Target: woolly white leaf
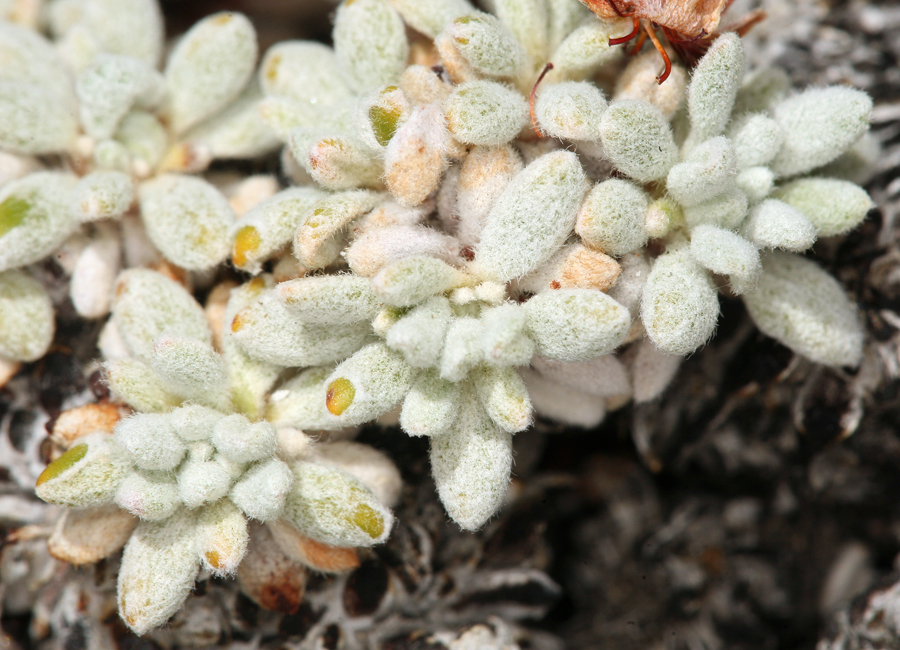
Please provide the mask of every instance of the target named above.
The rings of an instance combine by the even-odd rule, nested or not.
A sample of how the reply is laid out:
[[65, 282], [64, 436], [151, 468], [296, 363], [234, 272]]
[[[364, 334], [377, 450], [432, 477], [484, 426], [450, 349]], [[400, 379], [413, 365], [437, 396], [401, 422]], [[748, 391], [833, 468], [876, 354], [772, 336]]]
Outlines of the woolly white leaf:
[[499, 509], [506, 497], [512, 461], [512, 443], [511, 434], [503, 431], [490, 418], [475, 395], [468, 391], [462, 398], [458, 417], [450, 432], [432, 438], [430, 455], [432, 470], [439, 497], [451, 518], [466, 530], [477, 530]]
[[641, 305], [641, 320], [654, 344], [666, 354], [685, 355], [692, 352], [707, 341], [712, 334], [719, 314], [719, 305], [716, 288], [707, 271], [698, 265], [690, 256], [686, 247], [675, 247], [656, 259], [642, 294]]
[[763, 272], [756, 290], [742, 297], [752, 319], [760, 329], [796, 352], [816, 362], [834, 366], [857, 366], [862, 358], [864, 336], [857, 309], [835, 279], [813, 262], [796, 255], [776, 251], [766, 256], [763, 262]]
[[180, 40], [169, 57], [165, 72], [166, 83], [168, 87], [172, 125], [176, 132], [181, 133], [220, 110], [229, 102], [237, 97], [248, 81], [256, 63], [257, 49], [255, 32], [249, 20], [241, 14], [224, 12], [209, 16], [194, 25]]
[[547, 154], [532, 162], [509, 183], [490, 210], [475, 253], [477, 267], [486, 277], [503, 282], [524, 275], [546, 261], [564, 241], [574, 226], [578, 208], [586, 190], [586, 179], [578, 159], [573, 153], [560, 151]]

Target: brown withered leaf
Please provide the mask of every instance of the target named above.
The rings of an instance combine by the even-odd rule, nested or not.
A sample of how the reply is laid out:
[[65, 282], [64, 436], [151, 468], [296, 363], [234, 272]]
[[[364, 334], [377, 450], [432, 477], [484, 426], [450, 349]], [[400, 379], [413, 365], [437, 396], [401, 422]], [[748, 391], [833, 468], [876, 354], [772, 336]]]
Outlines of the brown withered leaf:
[[250, 526], [250, 541], [248, 551], [237, 571], [237, 577], [241, 590], [254, 602], [265, 609], [290, 614], [297, 612], [303, 599], [306, 579], [306, 571], [304, 567], [286, 556], [275, 542], [268, 527], [251, 521]]

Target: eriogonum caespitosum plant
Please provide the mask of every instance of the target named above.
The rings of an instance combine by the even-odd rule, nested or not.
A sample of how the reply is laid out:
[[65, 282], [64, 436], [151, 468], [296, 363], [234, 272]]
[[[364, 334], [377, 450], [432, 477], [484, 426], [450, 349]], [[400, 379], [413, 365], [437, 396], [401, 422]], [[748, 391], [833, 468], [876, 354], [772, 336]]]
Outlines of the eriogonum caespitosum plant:
[[[712, 336], [719, 313], [719, 287], [742, 297], [759, 328], [816, 362], [856, 366], [862, 355], [862, 336], [854, 307], [834, 280], [814, 263], [799, 256], [819, 237], [845, 233], [861, 221], [872, 204], [861, 187], [817, 171], [849, 150], [865, 133], [872, 101], [861, 92], [836, 86], [791, 95], [781, 73], [764, 69], [746, 77], [743, 45], [734, 33], [720, 36], [690, 75], [678, 66], [660, 87], [646, 56], [628, 64], [611, 96], [587, 77], [611, 57], [604, 48], [587, 49], [582, 29], [606, 39], [623, 27], [579, 15], [574, 4], [497, 3], [495, 16], [436, 1], [429, 22], [410, 4], [370, 0], [344, 4], [336, 16], [335, 49], [296, 43], [296, 52], [312, 47], [346, 84], [337, 92], [276, 46], [261, 65], [268, 102], [298, 124], [285, 134], [292, 152], [323, 192], [291, 188], [249, 213], [235, 225], [234, 260], [251, 272], [293, 237], [293, 253], [304, 269], [327, 272], [278, 284], [231, 322], [236, 341], [252, 357], [286, 365], [313, 366], [286, 385], [275, 408], [298, 427], [335, 428], [362, 423], [400, 406], [400, 425], [411, 435], [431, 435], [432, 465], [439, 492], [452, 517], [465, 528], [478, 528], [502, 504], [511, 464], [511, 434], [528, 427], [533, 409], [585, 427], [599, 422], [607, 408], [656, 396], [673, 376], [679, 358], [696, 350]], [[402, 64], [406, 34], [396, 27], [389, 48], [364, 48], [359, 25], [375, 17], [397, 27], [401, 17], [433, 35], [444, 73]], [[536, 142], [529, 131], [527, 94], [551, 50], [562, 58], [537, 91], [534, 117], [545, 138]], [[546, 18], [564, 7], [571, 32], [551, 36]], [[345, 122], [315, 121], [324, 97], [331, 116], [347, 115]], [[323, 353], [347, 360], [321, 366]]]
[[[229, 375], [262, 376], [264, 369], [224, 342], [222, 354], [212, 346], [212, 333], [201, 306], [176, 282], [151, 270], [129, 270], [118, 278], [111, 322], [122, 345], [122, 355], [108, 364], [110, 386], [122, 401], [141, 411], [116, 423], [113, 434], [95, 433], [78, 438], [38, 479], [37, 492], [46, 502], [85, 511], [78, 519], [94, 523], [105, 534], [100, 557], [125, 547], [118, 582], [119, 613], [130, 628], [140, 634], [165, 622], [179, 608], [202, 568], [218, 575], [240, 574], [240, 565], [250, 545], [249, 520], [270, 524], [270, 533], [286, 555], [317, 570], [346, 570], [358, 563], [353, 548], [381, 543], [390, 533], [393, 515], [365, 483], [371, 481], [384, 500], [394, 500], [400, 479], [390, 462], [376, 451], [355, 443], [314, 444], [301, 432], [258, 419], [249, 390], [265, 391], [265, 384], [232, 382]], [[86, 534], [64, 523], [57, 532], [56, 547], [66, 547], [66, 538]], [[231, 301], [245, 301], [248, 288], [236, 289]], [[362, 480], [353, 474], [358, 464], [368, 465]]]
[[[316, 543], [348, 547], [381, 542], [390, 530], [389, 500], [358, 467], [389, 467], [372, 451], [350, 471], [332, 442], [311, 443], [300, 432], [347, 430], [372, 421], [396, 421], [410, 435], [429, 437], [432, 474], [448, 514], [464, 529], [479, 529], [504, 504], [513, 463], [512, 436], [532, 425], [535, 413], [575, 426], [594, 427], [614, 408], [656, 398], [676, 374], [680, 360], [705, 344], [715, 332], [721, 296], [741, 299], [759, 329], [815, 363], [858, 366], [865, 345], [855, 307], [835, 280], [805, 254], [818, 239], [852, 231], [873, 205], [864, 190], [841, 175], [866, 155], [870, 97], [846, 87], [793, 91], [778, 69], [748, 70], [742, 41], [733, 32], [719, 35], [692, 71], [676, 63], [661, 86], [656, 55], [623, 60], [615, 41], [629, 35], [630, 19], [599, 20], [576, 0], [494, 0], [488, 14], [464, 0], [347, 0], [336, 10], [333, 47], [306, 41], [277, 42], [263, 56], [256, 76], [255, 41], [243, 16], [223, 14], [203, 20], [174, 47], [163, 75], [149, 67], [146, 88], [136, 81], [122, 114], [92, 103], [90, 88], [114, 88], [136, 64], [82, 51], [78, 13], [56, 25], [82, 92], [72, 148], [13, 152], [18, 157], [60, 152], [72, 169], [39, 172], [85, 191], [89, 206], [112, 204], [140, 213], [146, 234], [170, 264], [192, 272], [188, 280], [204, 290], [227, 255], [244, 280], [217, 313], [213, 330], [190, 292], [151, 270], [135, 268], [118, 275], [111, 319], [100, 341], [114, 395], [138, 411], [109, 434], [84, 438], [51, 467], [38, 489], [43, 498], [66, 505], [119, 506], [143, 519], [134, 533], [129, 528], [119, 595], [125, 620], [139, 632], [159, 624], [175, 610], [200, 570], [239, 571], [250, 518]], [[211, 158], [256, 157], [282, 145], [283, 172], [293, 184], [279, 189], [272, 177], [237, 210], [216, 185], [196, 175]], [[166, 144], [150, 164], [122, 131], [128, 120], [160, 125]], [[165, 549], [167, 573], [141, 591], [133, 570], [151, 543]], [[35, 182], [37, 171], [0, 189]], [[59, 242], [19, 265], [49, 255]], [[14, 196], [11, 234], [19, 227]]]

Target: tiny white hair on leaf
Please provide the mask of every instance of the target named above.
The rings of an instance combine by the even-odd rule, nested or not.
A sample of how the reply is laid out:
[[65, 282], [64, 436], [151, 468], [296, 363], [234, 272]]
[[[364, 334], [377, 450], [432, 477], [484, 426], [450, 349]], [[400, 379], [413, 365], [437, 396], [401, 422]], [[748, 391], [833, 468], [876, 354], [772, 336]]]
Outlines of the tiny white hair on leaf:
[[360, 92], [372, 91], [384, 85], [396, 82], [406, 65], [409, 53], [409, 46], [402, 18], [387, 0], [356, 0], [351, 3], [343, 3], [338, 7], [335, 17], [333, 35], [335, 54], [346, 79]]
[[377, 187], [383, 172], [382, 164], [364, 144], [354, 137], [340, 134], [322, 134], [318, 128], [312, 131], [297, 128], [291, 132], [288, 144], [294, 157], [319, 186], [325, 189], [336, 191], [364, 187]]
[[229, 237], [232, 241], [232, 262], [239, 268], [256, 274], [261, 270], [262, 262], [276, 253], [291, 240], [314, 204], [324, 196], [323, 192], [311, 187], [294, 187], [279, 192], [261, 202], [230, 225]]
[[247, 354], [234, 337], [232, 326], [238, 313], [255, 302], [263, 291], [270, 287], [271, 279], [266, 276], [258, 276], [252, 280], [232, 290], [222, 315], [220, 348], [226, 363], [229, 379], [232, 407], [237, 411], [243, 413], [252, 419], [258, 419], [263, 411], [266, 397], [281, 372], [282, 366], [254, 358]]
[[531, 368], [523, 368], [519, 371], [528, 390], [535, 412], [539, 415], [562, 423], [587, 429], [594, 428], [604, 420], [606, 413], [605, 400], [545, 378]]
[[17, 154], [35, 155], [66, 152], [74, 146], [79, 124], [73, 114], [59, 99], [57, 95], [42, 85], [18, 81], [7, 81], [0, 78], [0, 146], [4, 150]]
[[544, 63], [549, 55], [548, 27], [549, 23], [549, 17], [545, 3], [530, 3], [517, 0], [494, 0], [491, 4], [492, 11], [510, 31], [518, 42], [523, 46], [530, 59], [531, 67], [536, 67]]
[[511, 434], [502, 430], [492, 421], [476, 396], [470, 392], [463, 395], [457, 420], [449, 432], [432, 438], [430, 454], [432, 472], [440, 499], [451, 518], [465, 530], [476, 530], [482, 526], [499, 510], [507, 496], [512, 460], [512, 441]]
[[713, 225], [699, 225], [691, 231], [690, 255], [700, 264], [714, 273], [728, 276], [732, 291], [739, 295], [754, 289], [762, 267], [757, 247], [736, 233]]
[[454, 382], [461, 381], [479, 363], [484, 359], [482, 335], [483, 331], [482, 321], [478, 318], [468, 317], [454, 318], [447, 331], [443, 353], [440, 363], [440, 375], [442, 379]]
[[344, 251], [344, 255], [351, 270], [358, 275], [373, 277], [390, 265], [397, 264], [410, 257], [418, 259], [425, 256], [440, 260], [450, 264], [461, 262], [459, 242], [454, 238], [427, 227], [414, 225], [399, 225], [382, 228], [375, 228], [365, 232]]
[[774, 108], [774, 117], [784, 133], [784, 142], [778, 154], [771, 164], [772, 169], [781, 177], [793, 176], [807, 172], [834, 160], [862, 136], [868, 127], [872, 109], [872, 99], [862, 91], [845, 87], [832, 86], [824, 88], [811, 88], [778, 103]]
[[502, 145], [493, 147], [481, 146], [474, 146], [462, 162], [456, 190], [456, 207], [459, 221], [457, 237], [464, 246], [472, 246], [477, 243], [487, 217], [494, 203], [511, 181], [524, 167], [520, 156], [511, 145]]
[[408, 434], [414, 436], [431, 436], [444, 434], [448, 431], [457, 417], [461, 395], [461, 387], [459, 382], [451, 381], [441, 378], [438, 370], [430, 368], [424, 370], [417, 375], [403, 402], [400, 417], [400, 426]]
[[157, 272], [146, 269], [127, 269], [118, 275], [114, 292], [113, 317], [119, 332], [132, 354], [147, 360], [152, 356], [154, 342], [164, 331], [168, 334], [210, 342], [212, 334], [203, 310], [190, 293], [177, 282]]
[[621, 273], [621, 267], [617, 261], [605, 253], [580, 243], [574, 243], [563, 246], [546, 262], [527, 275], [517, 280], [515, 284], [518, 290], [535, 294], [547, 290], [576, 288], [597, 289], [605, 292], [615, 285]]
[[118, 507], [139, 518], [146, 521], [160, 521], [170, 518], [183, 504], [176, 483], [168, 477], [164, 478], [156, 476], [154, 472], [147, 472], [131, 471], [122, 481], [119, 485], [115, 495], [115, 502]]
[[609, 38], [626, 35], [631, 27], [630, 22], [625, 20], [609, 22], [597, 20], [594, 16], [590, 16], [568, 34], [556, 48], [549, 60], [554, 63], [554, 69], [549, 75], [548, 81], [569, 80], [580, 81], [589, 79], [604, 65], [622, 58], [622, 48], [609, 46]]
[[748, 214], [749, 204], [748, 196], [740, 189], [736, 187], [731, 187], [725, 191], [711, 199], [692, 205], [683, 208], [684, 219], [688, 227], [692, 229], [701, 225], [714, 225], [729, 229], [737, 228], [743, 221]]
[[50, 8], [51, 30], [64, 40], [67, 35], [79, 29], [90, 35], [101, 51], [136, 57], [153, 66], [158, 65], [165, 44], [163, 17], [159, 4], [153, 0], [86, 0], [78, 3], [80, 11], [71, 13], [67, 20], [59, 21], [59, 13], [64, 15], [73, 8], [67, 3], [61, 3]]
[[[685, 91], [689, 78], [688, 72], [674, 61], [669, 75], [664, 84], [658, 84], [660, 65], [658, 53], [653, 49], [633, 57], [617, 79], [613, 99], [615, 101], [630, 99], [647, 101], [657, 107], [666, 119], [671, 120], [685, 102]], [[619, 47], [612, 51], [620, 51]]]
[[354, 113], [354, 122], [360, 139], [374, 150], [386, 147], [397, 132], [398, 128], [409, 119], [413, 108], [412, 102], [405, 91], [396, 85], [388, 85], [377, 92], [363, 99], [358, 105]]
[[[314, 117], [331, 106], [351, 100], [354, 96], [342, 73], [333, 49], [320, 43], [309, 41], [291, 41], [275, 43], [267, 51], [260, 65], [259, 82], [265, 95], [290, 100], [306, 115]], [[315, 123], [311, 118], [308, 127]]]
[[269, 397], [265, 412], [266, 420], [280, 426], [286, 424], [312, 430], [334, 428], [333, 418], [327, 411], [323, 395], [326, 386], [325, 381], [335, 368], [332, 366], [320, 366], [306, 369], [283, 384]]
[[202, 563], [203, 568], [220, 577], [234, 574], [247, 550], [249, 539], [247, 520], [238, 508], [228, 499], [222, 499], [200, 510], [195, 541], [197, 551]]
[[144, 413], [134, 415], [119, 422], [115, 428], [115, 441], [131, 455], [138, 467], [147, 470], [173, 470], [180, 464], [186, 453], [185, 443], [177, 436], [171, 422], [165, 415]]
[[21, 361], [34, 361], [44, 355], [49, 348], [55, 331], [55, 321], [53, 305], [50, 297], [40, 282], [20, 270], [8, 270], [0, 274], [0, 355]]
[[786, 203], [777, 199], [766, 199], [753, 208], [741, 229], [741, 235], [763, 248], [779, 248], [796, 252], [801, 252], [811, 247], [816, 240], [817, 230], [815, 226], [803, 213]]
[[293, 482], [293, 475], [287, 465], [280, 460], [272, 458], [251, 467], [233, 487], [229, 495], [231, 501], [241, 509], [246, 516], [264, 522], [273, 521], [282, 514], [284, 504]]
[[194, 509], [202, 505], [216, 501], [227, 495], [232, 483], [232, 478], [227, 468], [215, 460], [198, 460], [190, 459], [179, 465], [177, 477], [177, 484], [182, 501], [189, 508]]
[[649, 197], [642, 189], [629, 181], [617, 179], [608, 179], [596, 185], [588, 194], [579, 210], [575, 230], [587, 244], [618, 258], [645, 245], [649, 236], [645, 227], [645, 219], [649, 204]]
[[786, 72], [780, 68], [774, 67], [763, 67], [748, 73], [745, 77], [735, 99], [733, 115], [739, 115], [747, 113], [769, 112], [773, 106], [786, 97], [790, 91], [791, 81]]
[[492, 366], [512, 366], [528, 364], [535, 350], [535, 344], [530, 335], [527, 315], [524, 309], [515, 304], [503, 304], [483, 311], [481, 315], [481, 346], [485, 363]]
[[58, 108], [66, 112], [74, 107], [75, 101], [73, 79], [63, 60], [51, 42], [37, 31], [5, 20], [0, 23], [0, 58], [5, 63], [0, 71], [0, 80], [20, 83], [33, 84], [42, 88], [57, 100]]
[[494, 15], [478, 12], [473, 12], [456, 19], [448, 25], [444, 32], [468, 63], [481, 74], [496, 78], [511, 78], [521, 70], [526, 60], [526, 54], [522, 46], [512, 33]]
[[385, 340], [388, 346], [402, 353], [407, 362], [413, 367], [424, 368], [433, 366], [441, 356], [446, 331], [451, 319], [452, 311], [448, 299], [442, 296], [435, 296], [418, 305], [399, 319], [387, 333]]
[[568, 81], [556, 84], [548, 84], [541, 89], [535, 104], [535, 112], [541, 129], [546, 135], [564, 140], [587, 141], [600, 141], [600, 121], [607, 107], [607, 102], [601, 91], [592, 83]]
[[250, 21], [240, 13], [221, 12], [207, 17], [195, 24], [181, 39], [170, 54], [165, 71], [165, 79], [168, 88], [172, 125], [175, 132], [180, 133], [214, 114], [239, 95], [253, 73], [257, 56], [256, 34]]
[[682, 162], [672, 167], [666, 178], [666, 186], [668, 193], [683, 206], [689, 207], [709, 200], [732, 188], [737, 171], [735, 152], [732, 142], [723, 136], [717, 136], [694, 147]]
[[759, 113], [753, 113], [740, 116], [734, 120], [729, 127], [727, 134], [734, 144], [738, 169], [743, 170], [751, 167], [768, 165], [778, 153], [784, 140], [784, 135], [778, 123], [768, 115]]
[[130, 176], [122, 172], [112, 171], [95, 171], [81, 178], [73, 189], [73, 208], [79, 219], [83, 222], [115, 218], [119, 217], [129, 209], [135, 199], [135, 191], [134, 184]]
[[740, 171], [735, 178], [735, 182], [737, 186], [746, 196], [750, 203], [756, 203], [766, 198], [772, 191], [775, 186], [775, 175], [773, 171], [767, 167], [761, 166], [753, 166]]
[[92, 564], [117, 552], [124, 546], [130, 537], [137, 523], [134, 517], [114, 504], [108, 504], [85, 510], [71, 510], [64, 512], [57, 522], [52, 534], [47, 541], [48, 549], [53, 558], [76, 565]]
[[118, 600], [120, 617], [132, 631], [140, 635], [165, 623], [168, 618], [178, 610], [192, 589], [200, 567], [200, 560], [196, 548], [196, 528], [195, 515], [186, 509], [181, 509], [173, 517], [161, 522], [141, 522], [125, 547], [118, 576]]
[[195, 150], [203, 150], [212, 159], [254, 159], [270, 153], [277, 149], [282, 139], [264, 118], [260, 111], [260, 104], [264, 97], [253, 79], [238, 97], [221, 111], [192, 128], [182, 136], [185, 144]]
[[188, 270], [206, 270], [221, 262], [228, 254], [230, 248], [229, 231], [235, 219], [234, 214], [228, 202], [218, 189], [205, 180], [181, 174], [166, 174], [141, 184], [138, 194], [142, 216], [149, 237], [156, 247], [172, 262]]
[[145, 62], [133, 57], [104, 53], [95, 57], [91, 65], [80, 73], [77, 79], [76, 89], [80, 102], [81, 121], [88, 135], [96, 139], [107, 139], [114, 135], [122, 119], [134, 106], [147, 109], [155, 108], [165, 95], [165, 84], [161, 74]]
[[862, 359], [864, 336], [857, 307], [834, 278], [813, 262], [791, 253], [774, 251], [763, 258], [763, 271], [756, 290], [742, 297], [752, 319], [762, 332], [774, 338], [796, 352], [818, 363], [833, 366], [857, 366]]
[[[415, 103], [423, 105], [441, 101], [447, 97], [452, 90], [450, 86], [444, 83], [438, 75], [429, 67], [418, 64], [413, 64], [408, 66], [400, 77], [398, 84], [400, 89]], [[422, 0], [413, 0], [418, 3]]]
[[302, 322], [323, 325], [338, 322], [344, 323], [367, 320], [374, 318], [381, 304], [371, 287], [371, 283], [368, 279], [353, 275], [326, 275], [322, 276], [309, 276], [280, 283], [275, 286], [276, 295], [283, 301], [287, 309]]
[[305, 323], [294, 316], [274, 291], [267, 291], [253, 304], [239, 311], [229, 325], [230, 331], [238, 345], [250, 356], [280, 366], [311, 366], [324, 364], [344, 358], [355, 351], [371, 338], [371, 329], [366, 321], [325, 325]]
[[76, 178], [69, 174], [57, 172], [37, 172], [11, 182], [0, 188], [0, 271], [37, 262], [57, 249], [79, 226], [71, 207], [72, 194], [76, 184]]
[[181, 405], [183, 399], [173, 392], [152, 368], [147, 364], [136, 359], [124, 358], [109, 362], [105, 367], [108, 384], [112, 392], [123, 402], [144, 413], [166, 412]]
[[77, 444], [71, 447], [57, 459], [50, 463], [37, 479], [35, 490], [38, 497], [55, 505], [71, 508], [87, 508], [111, 502], [120, 483], [130, 468], [131, 460], [126, 452], [119, 446], [110, 434], [94, 433], [79, 438]]
[[414, 108], [408, 120], [399, 126], [387, 145], [384, 154], [384, 181], [396, 201], [407, 207], [413, 207], [421, 204], [439, 187], [442, 175], [448, 166], [447, 151], [450, 142], [445, 117], [436, 103]]
[[275, 452], [276, 436], [275, 428], [271, 423], [264, 421], [251, 423], [246, 417], [240, 414], [231, 414], [216, 423], [209, 440], [215, 447], [217, 451], [231, 461], [237, 463], [245, 463], [262, 460], [271, 456]]
[[372, 287], [378, 298], [389, 305], [400, 307], [412, 306], [434, 295], [443, 293], [453, 288], [467, 284], [468, 280], [461, 271], [438, 259], [423, 255], [411, 255], [400, 259], [385, 267], [372, 279]]
[[411, 387], [413, 379], [413, 369], [405, 360], [402, 354], [393, 350], [384, 343], [373, 343], [363, 348], [338, 365], [327, 379], [325, 389], [321, 395], [336, 425], [350, 426], [366, 422], [390, 410], [399, 404]]
[[686, 247], [674, 247], [655, 260], [643, 292], [641, 302], [641, 320], [651, 339], [664, 353], [686, 356], [705, 343], [713, 333], [719, 313], [719, 303], [716, 288], [708, 272], [693, 260]]
[[[316, 269], [325, 267], [337, 260], [344, 243], [344, 235], [347, 227], [366, 213], [375, 208], [384, 197], [383, 193], [366, 190], [349, 190], [332, 194], [323, 194], [311, 188], [296, 188], [306, 190], [313, 202], [295, 206], [287, 211], [298, 223], [292, 228], [293, 240], [293, 254], [307, 269]], [[288, 228], [284, 228], [287, 235]]]
[[460, 16], [475, 13], [475, 8], [466, 0], [390, 0], [391, 4], [411, 27], [431, 38], [436, 37], [453, 20]]
[[580, 3], [574, 3], [567, 0], [549, 0], [547, 4], [548, 20], [548, 39], [550, 51], [557, 47], [567, 35], [588, 19], [591, 15], [588, 9]]
[[855, 184], [845, 180], [815, 177], [798, 179], [781, 186], [774, 192], [773, 197], [782, 201], [802, 212], [815, 225], [819, 236], [832, 236], [845, 234], [857, 226], [875, 205], [864, 189]]
[[215, 426], [225, 415], [220, 411], [196, 404], [189, 404], [171, 411], [168, 419], [176, 433], [182, 440], [189, 443], [209, 440]]
[[386, 507], [393, 507], [399, 499], [402, 482], [400, 472], [394, 463], [385, 453], [367, 445], [351, 441], [336, 441], [319, 444], [313, 449], [316, 460], [336, 467], [356, 478]]
[[658, 108], [647, 102], [640, 100], [621, 100], [611, 104], [603, 116], [600, 127], [603, 146], [606, 154], [615, 166], [623, 173], [640, 183], [655, 181], [665, 177], [678, 158], [678, 152], [669, 124]]
[[546, 357], [563, 361], [583, 361], [610, 353], [624, 341], [631, 324], [631, 316], [626, 308], [604, 293], [590, 289], [563, 289], [539, 294], [527, 301], [524, 306], [529, 330], [536, 345], [536, 352]]
[[501, 430], [510, 433], [522, 432], [532, 424], [532, 406], [526, 386], [515, 368], [508, 366], [501, 367], [484, 365], [473, 373], [472, 387], [486, 413]]
[[333, 466], [299, 460], [293, 464], [294, 486], [287, 499], [284, 516], [304, 534], [318, 541], [343, 547], [362, 546], [372, 546], [386, 540], [390, 532], [394, 519], [391, 513], [360, 480], [345, 471]]
[[746, 59], [741, 39], [737, 34], [729, 32], [720, 36], [714, 41], [693, 72], [687, 95], [687, 104], [692, 128], [685, 146], [689, 149], [694, 145], [719, 135], [723, 132], [731, 116], [736, 96], [745, 72]]
[[512, 179], [490, 209], [475, 252], [475, 266], [485, 277], [502, 282], [522, 276], [549, 259], [570, 233], [575, 223], [578, 208], [587, 189], [587, 180], [576, 155], [570, 152], [558, 151], [544, 155], [527, 166]]
[[223, 359], [210, 343], [191, 338], [168, 335], [164, 333], [154, 341], [153, 351], [150, 357], [150, 365], [164, 381], [168, 388], [185, 399], [195, 401], [211, 407], [227, 410], [230, 405], [227, 369]]
[[483, 145], [502, 145], [512, 140], [527, 123], [528, 115], [528, 105], [524, 97], [516, 91], [502, 84], [487, 80], [475, 80], [459, 85], [445, 102], [445, 110], [448, 128], [453, 137], [466, 144]]
[[98, 143], [95, 149], [95, 159], [98, 151], [103, 144], [110, 144], [121, 147], [131, 159], [127, 161], [127, 169], [118, 171], [129, 171], [135, 176], [141, 178], [148, 178], [161, 162], [168, 148], [168, 133], [155, 115], [142, 110], [133, 110], [123, 118], [115, 135], [115, 140]]

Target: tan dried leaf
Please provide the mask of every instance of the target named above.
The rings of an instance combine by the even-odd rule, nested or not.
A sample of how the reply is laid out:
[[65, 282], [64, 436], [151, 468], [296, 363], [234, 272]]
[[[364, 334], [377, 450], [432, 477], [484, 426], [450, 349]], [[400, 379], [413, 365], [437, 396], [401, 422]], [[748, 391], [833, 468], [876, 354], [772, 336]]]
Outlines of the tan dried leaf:
[[48, 548], [51, 555], [57, 559], [77, 565], [93, 563], [114, 553], [123, 547], [137, 524], [138, 519], [114, 504], [109, 504], [84, 510], [67, 510], [59, 519], [55, 529], [48, 541]]
[[77, 439], [92, 433], [99, 432], [111, 434], [116, 423], [130, 412], [127, 408], [117, 404], [109, 403], [101, 403], [97, 404], [88, 404], [70, 409], [61, 413], [54, 424], [51, 436], [54, 442], [67, 450]]
[[260, 606], [266, 609], [287, 614], [296, 613], [303, 599], [305, 589], [306, 571], [304, 567], [284, 554], [274, 540], [268, 527], [251, 521], [249, 528], [250, 540], [248, 550], [237, 571], [237, 578], [243, 592]]
[[358, 553], [355, 548], [336, 547], [318, 542], [304, 536], [295, 528], [283, 520], [278, 520], [269, 524], [270, 531], [276, 543], [287, 556], [317, 571], [328, 573], [342, 573], [358, 567], [360, 563]]

